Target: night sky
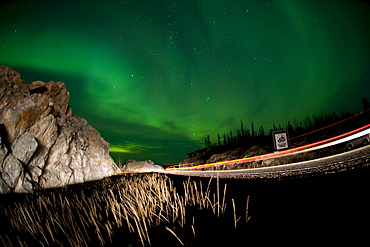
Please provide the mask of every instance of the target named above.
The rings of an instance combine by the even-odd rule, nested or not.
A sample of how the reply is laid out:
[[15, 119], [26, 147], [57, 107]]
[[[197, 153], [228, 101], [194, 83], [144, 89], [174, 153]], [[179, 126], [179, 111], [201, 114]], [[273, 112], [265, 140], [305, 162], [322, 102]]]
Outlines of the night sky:
[[211, 0], [195, 1], [189, 0], [57, 1], [10, 1], [0, 4], [0, 64], [6, 64], [21, 73], [28, 82], [36, 80], [65, 82], [71, 94], [70, 104], [74, 114], [87, 119], [111, 145], [112, 156], [123, 161], [130, 159], [151, 159], [157, 164], [168, 165], [180, 162], [188, 152], [204, 147], [204, 138], [208, 133], [215, 142], [217, 134], [237, 130], [241, 119], [248, 128], [252, 120], [255, 125], [270, 129], [273, 123], [285, 125], [287, 121], [298, 123], [308, 115], [342, 110], [362, 111], [361, 97], [370, 98], [370, 5], [364, 1], [256, 0]]

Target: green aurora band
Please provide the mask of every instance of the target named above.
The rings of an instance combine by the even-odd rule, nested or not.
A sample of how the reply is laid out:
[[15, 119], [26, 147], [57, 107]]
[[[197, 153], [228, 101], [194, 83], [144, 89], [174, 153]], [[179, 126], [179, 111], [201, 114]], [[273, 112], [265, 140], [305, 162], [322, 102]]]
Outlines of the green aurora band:
[[0, 63], [5, 64], [20, 72], [27, 80], [64, 81], [71, 94], [71, 104], [74, 114], [86, 118], [111, 145], [111, 153], [120, 154], [122, 161], [133, 158], [150, 159], [159, 164], [174, 164], [184, 159], [186, 153], [204, 147], [204, 137], [208, 134], [214, 139], [218, 133], [223, 133], [238, 128], [241, 120], [248, 125], [252, 120], [256, 126], [263, 125], [267, 131], [273, 123], [300, 122], [309, 114], [344, 110], [361, 111], [361, 97], [369, 98], [370, 94], [370, 58], [370, 6], [362, 1], [269, 1], [263, 0], [247, 1], [187, 1], [173, 0], [167, 1], [129, 0], [123, 1], [11, 1], [0, 4], [1, 25], [0, 34]]

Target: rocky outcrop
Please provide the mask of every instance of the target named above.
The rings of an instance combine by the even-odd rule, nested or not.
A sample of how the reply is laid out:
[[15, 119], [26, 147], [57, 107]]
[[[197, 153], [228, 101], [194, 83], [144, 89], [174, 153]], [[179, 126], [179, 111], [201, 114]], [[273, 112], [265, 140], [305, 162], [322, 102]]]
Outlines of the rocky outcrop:
[[260, 146], [256, 145], [251, 147], [241, 147], [229, 149], [227, 147], [219, 146], [210, 147], [192, 152], [193, 153], [188, 153], [186, 158], [178, 165], [183, 165], [192, 164], [196, 165], [213, 163], [223, 161], [238, 159], [250, 157], [265, 154], [270, 152], [269, 146]]
[[[196, 151], [188, 154], [186, 159], [179, 164], [179, 167], [185, 167], [202, 164], [209, 165], [204, 168], [197, 168], [201, 170], [224, 170], [245, 169], [266, 167], [289, 164], [305, 161], [321, 158], [340, 153], [344, 151], [344, 145], [337, 145], [311, 151], [304, 151], [296, 153], [287, 153], [283, 155], [268, 157], [263, 155], [271, 153], [269, 146], [262, 146], [256, 145], [249, 148], [240, 147], [219, 152], [216, 152], [222, 150], [220, 146], [218, 150], [212, 147], [205, 149]], [[250, 157], [255, 157], [255, 159], [243, 161], [238, 159], [248, 158]], [[215, 162], [232, 161], [227, 163], [215, 164]], [[215, 151], [214, 154], [210, 155], [211, 151]], [[299, 143], [301, 146], [305, 144]], [[237, 159], [239, 161], [232, 162]]]
[[109, 144], [105, 142], [98, 132], [83, 119], [73, 115], [71, 109], [68, 104], [70, 96], [64, 83], [51, 81], [46, 83], [41, 81], [37, 81], [27, 84], [23, 81], [19, 73], [6, 66], [2, 65], [0, 69], [0, 157], [0, 193], [18, 192], [23, 193], [31, 192], [36, 188], [50, 188], [99, 179], [115, 174], [120, 171], [109, 155]]
[[187, 154], [185, 159], [181, 162], [180, 161], [179, 165], [193, 164], [196, 165], [208, 163], [208, 161], [214, 154], [218, 154], [223, 152], [226, 151], [221, 148], [223, 147], [217, 146], [211, 146], [213, 147], [208, 147], [203, 149], [197, 150], [193, 152]]
[[252, 148], [246, 149], [241, 147], [225, 151], [220, 153], [214, 154], [207, 160], [207, 163], [212, 163], [222, 161], [232, 160], [237, 159], [251, 157], [268, 153], [269, 148], [268, 147], [256, 146], [258, 145], [254, 146], [250, 147]]
[[149, 160], [143, 161], [132, 160], [128, 160], [123, 166], [121, 169], [122, 172], [159, 172], [164, 170], [163, 166], [155, 165], [153, 161]]

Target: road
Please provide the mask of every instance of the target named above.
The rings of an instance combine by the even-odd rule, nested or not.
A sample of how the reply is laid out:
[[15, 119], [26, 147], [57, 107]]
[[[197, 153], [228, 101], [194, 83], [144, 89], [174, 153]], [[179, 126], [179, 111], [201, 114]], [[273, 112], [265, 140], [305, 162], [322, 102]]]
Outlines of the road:
[[174, 175], [209, 177], [231, 178], [240, 179], [274, 178], [280, 178], [296, 176], [303, 176], [323, 174], [341, 172], [362, 167], [370, 166], [370, 146], [366, 146], [354, 150], [339, 154], [323, 158], [307, 161], [283, 165], [250, 169], [227, 170], [209, 171], [190, 170], [168, 171], [165, 172]]
[[319, 174], [324, 174], [345, 171], [370, 165], [370, 146], [363, 147], [350, 151], [322, 158], [288, 164], [267, 167], [231, 170], [197, 170], [200, 168], [215, 167], [223, 165], [252, 161], [256, 159], [265, 159], [273, 157], [275, 158], [319, 149], [345, 142], [365, 134], [369, 134], [370, 130], [369, 125], [363, 127], [336, 137], [331, 138], [315, 143], [289, 150], [270, 154], [231, 161], [220, 162], [191, 167], [174, 167], [164, 172], [175, 175], [228, 178], [245, 179], [272, 178], [280, 178], [296, 176], [305, 176]]

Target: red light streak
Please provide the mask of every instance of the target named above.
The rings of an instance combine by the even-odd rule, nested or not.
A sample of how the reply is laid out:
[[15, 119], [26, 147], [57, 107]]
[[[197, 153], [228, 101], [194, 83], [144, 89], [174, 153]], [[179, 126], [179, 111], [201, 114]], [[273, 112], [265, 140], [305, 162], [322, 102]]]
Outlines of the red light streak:
[[347, 118], [330, 125], [323, 127], [307, 133], [305, 133], [301, 135], [290, 138], [290, 140], [292, 140], [306, 135], [311, 134], [316, 132], [333, 126], [346, 121], [353, 118], [358, 116], [368, 111], [370, 111], [370, 109], [368, 109], [364, 111]]
[[[298, 147], [282, 151], [267, 154], [239, 159], [226, 161], [222, 161], [213, 163], [199, 165], [183, 167], [178, 167], [184, 165], [176, 165], [166, 168], [166, 171], [174, 171], [185, 170], [200, 169], [219, 166], [224, 165], [242, 163], [254, 161], [259, 159], [263, 159], [272, 158], [277, 156], [281, 156], [289, 154], [295, 152], [300, 151], [316, 146], [330, 142], [350, 135], [365, 129], [370, 128], [370, 124], [364, 126], [346, 133], [330, 138], [313, 143]], [[185, 165], [192, 165], [192, 163], [188, 164]]]

